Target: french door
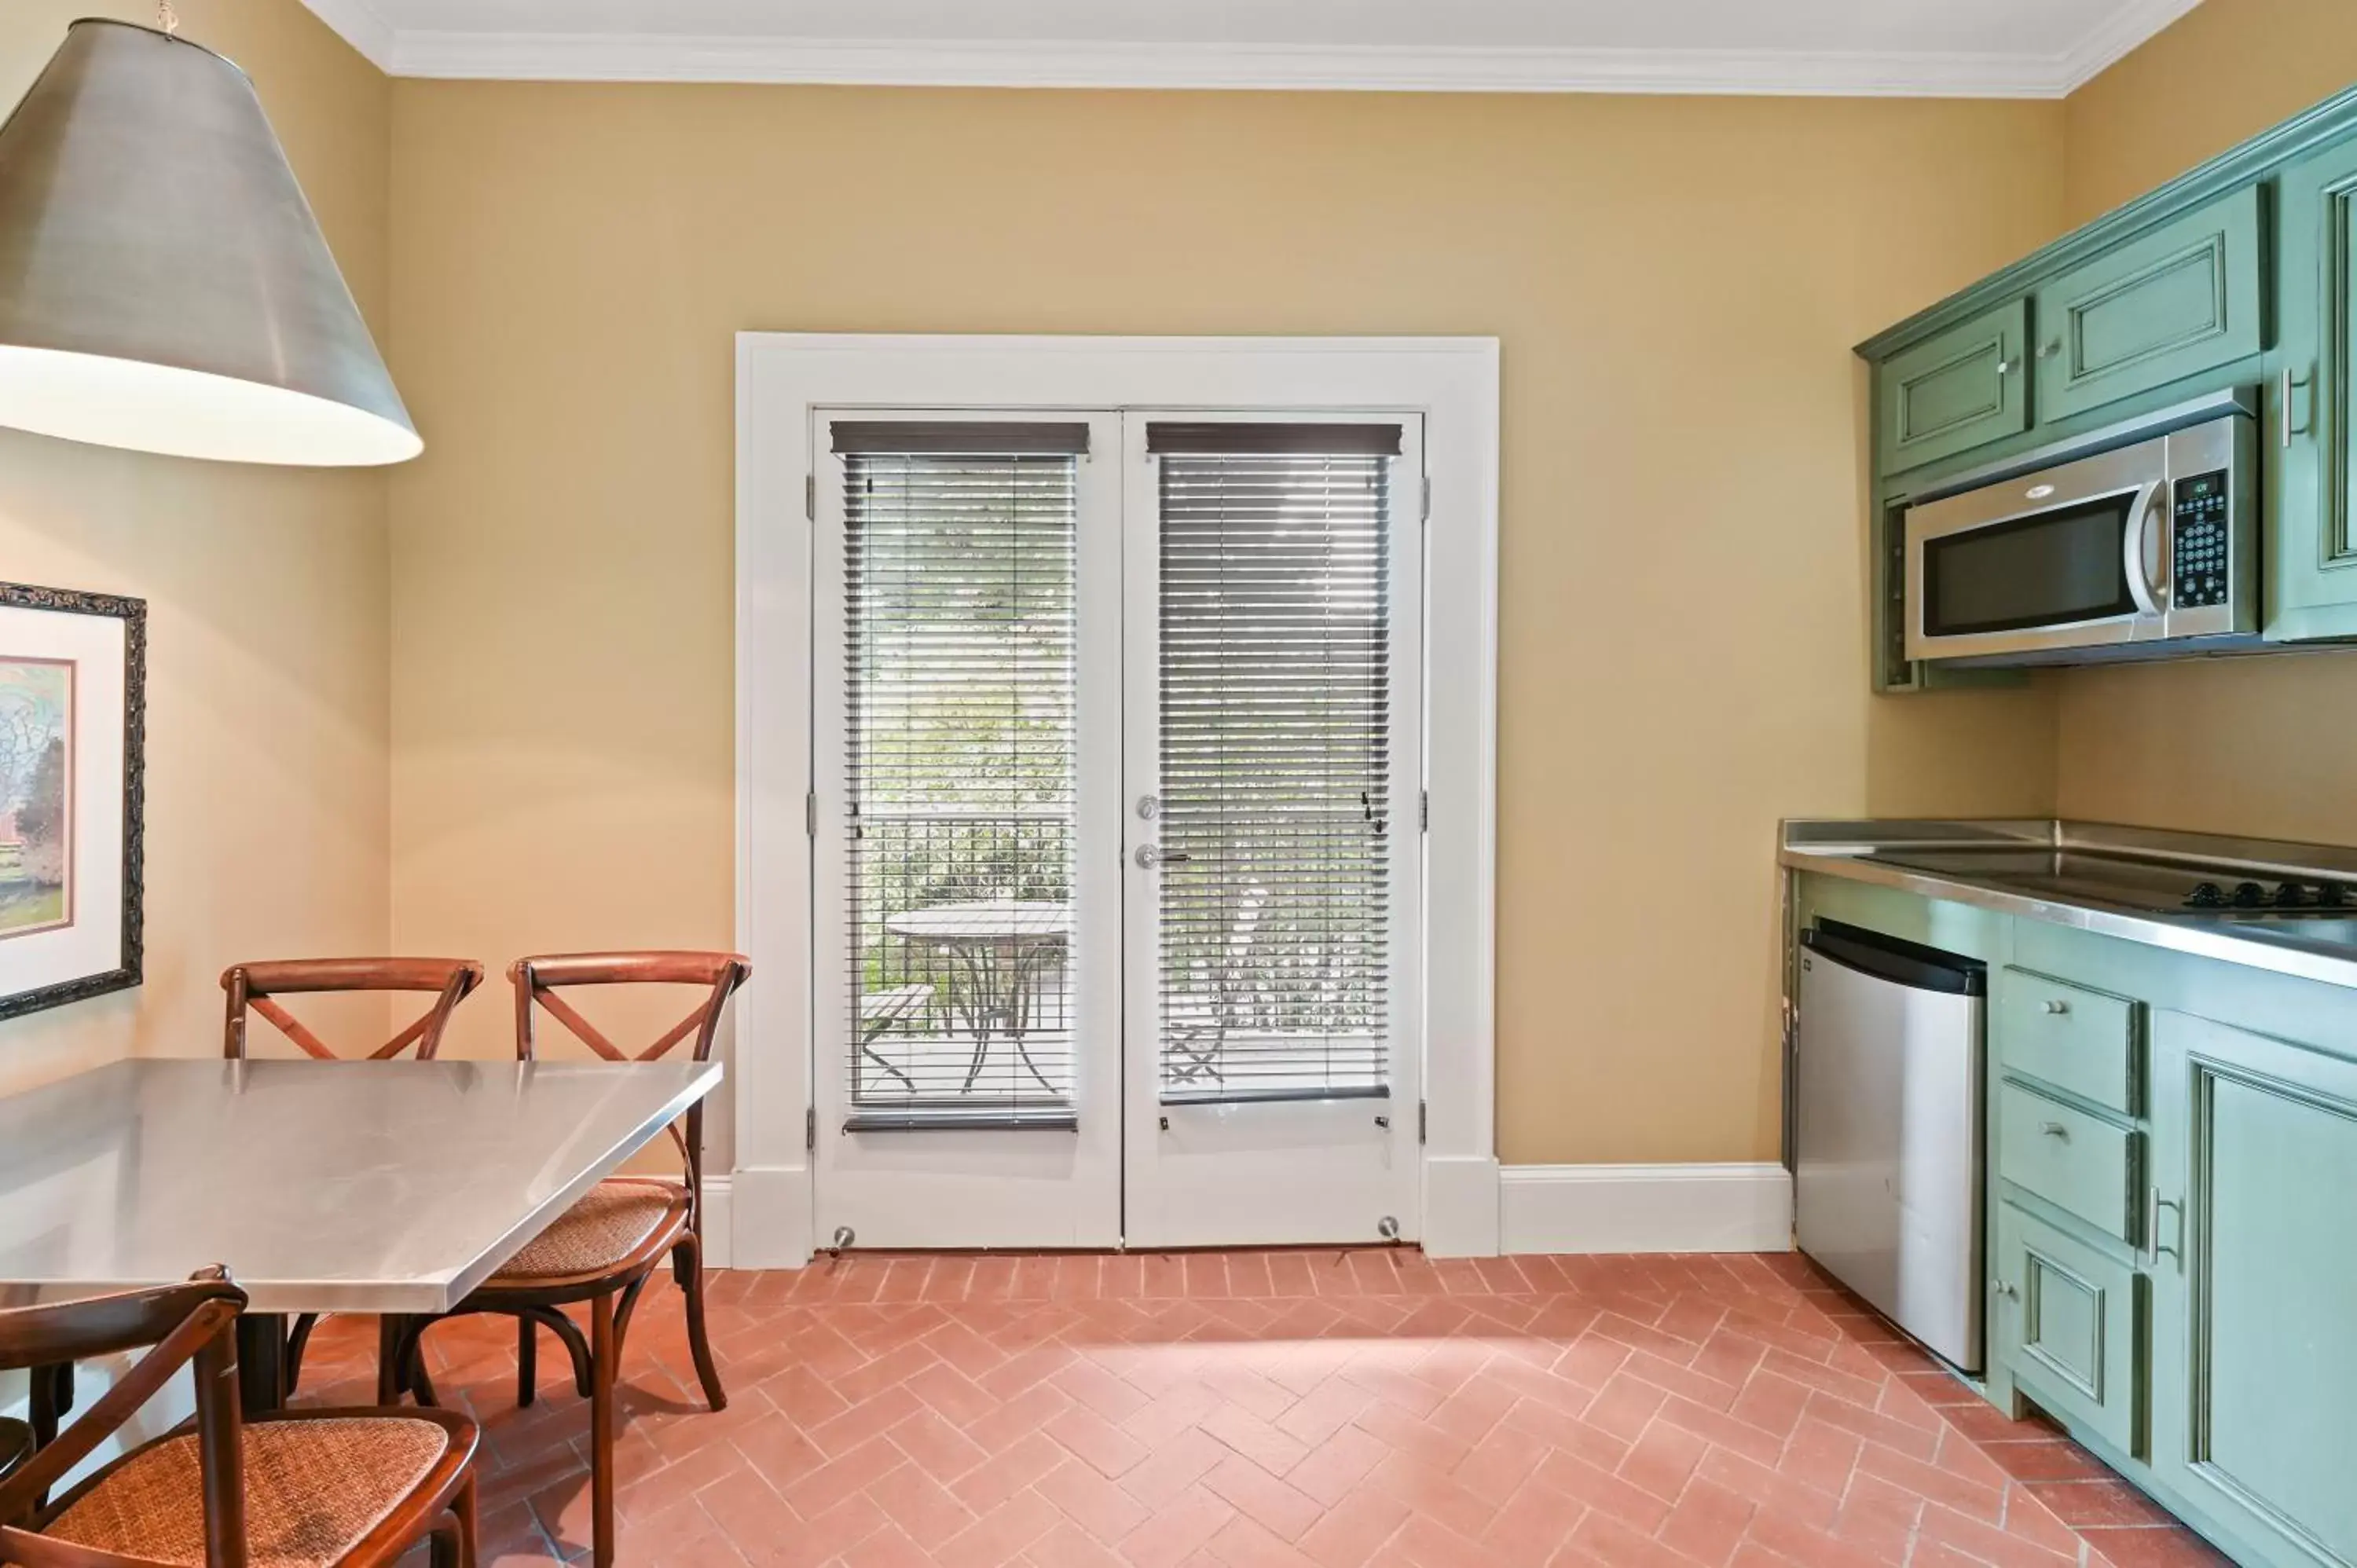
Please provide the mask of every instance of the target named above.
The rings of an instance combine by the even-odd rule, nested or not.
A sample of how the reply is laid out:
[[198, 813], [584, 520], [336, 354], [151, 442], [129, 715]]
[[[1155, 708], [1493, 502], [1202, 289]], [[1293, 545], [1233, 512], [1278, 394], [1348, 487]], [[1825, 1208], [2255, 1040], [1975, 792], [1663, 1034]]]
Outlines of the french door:
[[814, 1212], [820, 1243], [873, 1247], [1148, 1247], [1414, 1239], [1418, 1230], [1422, 661], [1421, 422], [1411, 417], [1263, 413], [870, 412], [820, 413], [813, 621]]

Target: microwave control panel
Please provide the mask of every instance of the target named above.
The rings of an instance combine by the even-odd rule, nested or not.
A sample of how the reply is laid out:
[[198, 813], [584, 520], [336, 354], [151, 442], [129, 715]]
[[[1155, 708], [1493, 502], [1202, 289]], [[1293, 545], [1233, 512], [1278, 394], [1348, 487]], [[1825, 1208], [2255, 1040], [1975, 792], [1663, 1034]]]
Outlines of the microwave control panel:
[[2231, 489], [2226, 470], [2180, 479], [2174, 485], [2172, 581], [2174, 604], [2181, 609], [2225, 605], [2231, 603], [2230, 509]]

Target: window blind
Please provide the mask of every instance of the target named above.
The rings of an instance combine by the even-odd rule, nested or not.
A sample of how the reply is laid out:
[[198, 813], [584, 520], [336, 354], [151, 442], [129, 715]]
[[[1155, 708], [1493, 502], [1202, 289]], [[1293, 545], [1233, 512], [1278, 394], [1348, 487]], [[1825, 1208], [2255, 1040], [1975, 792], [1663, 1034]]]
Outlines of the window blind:
[[1159, 967], [1161, 1097], [1166, 1102], [1381, 1096], [1388, 1092], [1390, 847], [1395, 792], [1391, 754], [1391, 470], [1401, 442], [1397, 426], [1150, 424], [1147, 449], [1159, 455], [1161, 874]]
[[876, 424], [835, 425], [845, 477], [850, 961], [852, 1127], [1071, 1124], [1073, 1069], [1069, 924], [1073, 858], [1076, 453], [1086, 446], [1086, 426]]

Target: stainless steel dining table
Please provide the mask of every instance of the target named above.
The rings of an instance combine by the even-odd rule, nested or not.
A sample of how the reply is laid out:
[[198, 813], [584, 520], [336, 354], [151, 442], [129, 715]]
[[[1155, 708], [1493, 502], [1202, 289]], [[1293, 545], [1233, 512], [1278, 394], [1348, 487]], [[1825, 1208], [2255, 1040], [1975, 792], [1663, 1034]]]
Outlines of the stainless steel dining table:
[[239, 1339], [248, 1407], [266, 1410], [283, 1399], [285, 1316], [314, 1311], [425, 1316], [450, 1310], [548, 1224], [720, 1082], [719, 1063], [336, 1062], [146, 1059], [118, 1062], [0, 1101], [0, 1306], [60, 1300], [178, 1281], [206, 1264], [224, 1264], [252, 1303]]

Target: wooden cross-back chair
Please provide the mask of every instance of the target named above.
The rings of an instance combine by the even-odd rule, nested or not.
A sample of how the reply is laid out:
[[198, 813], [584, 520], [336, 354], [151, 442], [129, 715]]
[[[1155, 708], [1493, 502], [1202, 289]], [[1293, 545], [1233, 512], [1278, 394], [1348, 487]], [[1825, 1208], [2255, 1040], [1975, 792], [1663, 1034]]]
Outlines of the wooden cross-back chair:
[[[435, 1059], [454, 1009], [485, 980], [484, 967], [475, 961], [418, 958], [366, 958], [278, 961], [233, 964], [221, 978], [228, 998], [223, 1056], [233, 1060], [248, 1057], [247, 1014], [259, 1014], [311, 1059], [388, 1061], [414, 1049], [419, 1061]], [[373, 993], [434, 993], [425, 1013], [383, 1043], [350, 1057], [334, 1049], [276, 1000], [281, 995]], [[317, 1321], [317, 1314], [303, 1314], [292, 1322], [285, 1349], [285, 1377], [290, 1391], [299, 1380], [304, 1355]], [[379, 1398], [388, 1403], [397, 1397], [396, 1383], [381, 1363]], [[380, 1362], [384, 1363], [393, 1348], [391, 1325], [380, 1327]]]
[[[725, 1409], [726, 1399], [706, 1337], [702, 1262], [703, 1108], [699, 1102], [669, 1129], [683, 1162], [680, 1178], [621, 1175], [605, 1180], [526, 1246], [449, 1316], [491, 1312], [518, 1317], [519, 1404], [532, 1404], [537, 1391], [537, 1328], [547, 1327], [571, 1353], [576, 1387], [590, 1401], [594, 1568], [608, 1568], [613, 1560], [614, 1386], [624, 1335], [647, 1281], [666, 1256], [684, 1298], [687, 1337], [698, 1380], [712, 1411]], [[528, 957], [508, 971], [515, 993], [517, 1054], [524, 1061], [540, 1059], [538, 1015], [544, 1011], [597, 1058], [616, 1064], [657, 1060], [685, 1044], [696, 1061], [709, 1060], [729, 1000], [749, 976], [750, 963], [739, 954], [695, 951], [642, 951]], [[574, 989], [642, 986], [694, 987], [699, 994], [688, 1014], [649, 1045], [632, 1050], [619, 1045], [561, 993]], [[425, 1402], [436, 1398], [424, 1366], [419, 1339], [430, 1320], [419, 1319], [404, 1331], [398, 1353], [401, 1380]], [[592, 1329], [587, 1345], [563, 1306], [587, 1303]]]
[[308, 1057], [323, 1060], [356, 1059], [332, 1048], [275, 998], [301, 993], [434, 993], [434, 1000], [425, 1013], [389, 1040], [364, 1052], [361, 1059], [386, 1061], [414, 1048], [419, 1060], [434, 1059], [454, 1009], [484, 981], [484, 966], [472, 961], [436, 959], [332, 959], [242, 963], [227, 969], [221, 981], [229, 996], [223, 1055], [235, 1060], [247, 1057], [247, 1013], [260, 1014]]
[[[441, 1411], [304, 1411], [249, 1419], [241, 1414], [233, 1328], [246, 1297], [217, 1267], [182, 1284], [53, 1305], [0, 1310], [0, 1371], [146, 1351], [75, 1421], [0, 1482], [0, 1561], [30, 1568], [245, 1568], [250, 1562], [286, 1568], [368, 1568], [393, 1563], [420, 1540], [431, 1540], [434, 1568], [473, 1568], [476, 1553], [475, 1423]], [[124, 1425], [181, 1369], [193, 1365], [197, 1410], [192, 1424], [131, 1450], [49, 1503], [46, 1493]]]

